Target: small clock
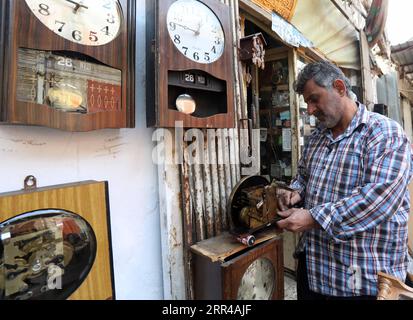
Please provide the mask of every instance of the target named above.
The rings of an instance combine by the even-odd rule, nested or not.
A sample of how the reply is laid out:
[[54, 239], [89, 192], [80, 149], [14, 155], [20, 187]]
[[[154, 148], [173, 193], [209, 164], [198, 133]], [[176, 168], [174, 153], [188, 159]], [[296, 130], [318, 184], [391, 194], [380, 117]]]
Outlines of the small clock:
[[134, 127], [135, 42], [134, 38], [136, 25], [135, 17], [136, 3], [132, 0], [6, 0], [0, 2], [0, 58], [5, 61], [2, 73], [4, 86], [0, 89], [0, 122], [10, 124], [40, 125], [70, 131], [87, 131], [106, 128], [125, 128]]
[[225, 42], [224, 31], [218, 18], [210, 8], [201, 2], [194, 0], [178, 0], [171, 5], [168, 10], [166, 22], [167, 24], [169, 37], [177, 49], [187, 58], [197, 63], [202, 63], [209, 64], [218, 60], [223, 54], [225, 46]]
[[201, 300], [280, 300], [284, 298], [283, 244], [281, 236], [268, 231], [257, 238], [257, 243], [252, 247], [247, 247], [237, 242], [231, 234], [223, 233], [216, 237], [201, 241], [190, 247], [193, 255], [194, 289], [194, 298]]
[[184, 127], [199, 128], [231, 128], [235, 127], [234, 118], [234, 72], [232, 24], [230, 6], [217, 0], [146, 0], [147, 16], [147, 43], [153, 44], [147, 48], [147, 87], [147, 127], [174, 127], [177, 121], [182, 121]]

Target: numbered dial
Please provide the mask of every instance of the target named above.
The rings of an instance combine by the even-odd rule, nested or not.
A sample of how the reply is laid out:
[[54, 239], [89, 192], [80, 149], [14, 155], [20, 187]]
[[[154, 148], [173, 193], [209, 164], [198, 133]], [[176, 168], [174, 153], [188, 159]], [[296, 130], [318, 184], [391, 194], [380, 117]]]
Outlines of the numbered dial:
[[268, 300], [271, 298], [273, 291], [275, 287], [275, 271], [271, 262], [271, 261], [265, 258], [259, 258], [252, 263], [247, 269], [242, 278], [241, 283], [238, 289], [237, 300]]
[[116, 38], [120, 30], [121, 22], [121, 10], [117, 0], [25, 0], [28, 6], [35, 16], [48, 28], [58, 35], [66, 39], [79, 44], [91, 46], [97, 46], [107, 44]]
[[175, 46], [179, 51], [189, 59], [198, 63], [208, 64], [217, 61], [223, 53], [225, 44], [224, 32], [221, 24], [216, 15], [205, 5], [199, 1], [195, 0], [178, 0], [169, 7], [167, 15], [167, 26], [169, 35]]

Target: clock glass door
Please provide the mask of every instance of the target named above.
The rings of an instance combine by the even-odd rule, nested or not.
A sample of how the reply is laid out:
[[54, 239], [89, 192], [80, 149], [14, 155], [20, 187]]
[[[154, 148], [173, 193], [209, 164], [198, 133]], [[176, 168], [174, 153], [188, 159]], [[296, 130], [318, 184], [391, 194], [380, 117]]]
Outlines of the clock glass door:
[[25, 49], [20, 48], [18, 52], [17, 101], [27, 102], [44, 105], [66, 112], [85, 113], [92, 113], [104, 111], [119, 111], [121, 108], [121, 71], [110, 67], [81, 59], [79, 57], [71, 57], [66, 55], [37, 50]]

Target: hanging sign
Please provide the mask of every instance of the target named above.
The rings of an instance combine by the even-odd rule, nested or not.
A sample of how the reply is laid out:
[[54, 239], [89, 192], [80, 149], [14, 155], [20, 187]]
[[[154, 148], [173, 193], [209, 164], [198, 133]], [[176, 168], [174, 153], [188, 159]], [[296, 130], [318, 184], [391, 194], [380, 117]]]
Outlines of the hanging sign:
[[273, 12], [272, 15], [272, 30], [277, 33], [280, 38], [287, 43], [295, 47], [314, 47], [314, 44], [303, 35], [300, 31], [287, 21], [278, 15], [277, 13]]

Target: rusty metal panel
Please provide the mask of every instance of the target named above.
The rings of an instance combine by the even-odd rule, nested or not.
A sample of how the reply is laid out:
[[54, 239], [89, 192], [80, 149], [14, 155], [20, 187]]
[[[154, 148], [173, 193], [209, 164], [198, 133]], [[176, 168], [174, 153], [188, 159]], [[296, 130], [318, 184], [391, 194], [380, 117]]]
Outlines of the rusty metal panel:
[[[158, 164], [158, 180], [159, 204], [161, 231], [162, 261], [163, 269], [164, 299], [185, 299], [187, 295], [185, 294], [186, 286], [185, 281], [184, 252], [183, 248], [185, 242], [189, 240], [184, 238], [184, 233], [182, 219], [186, 219], [181, 215], [182, 201], [180, 189], [181, 182], [180, 177], [179, 166], [175, 165], [169, 161], [164, 161], [158, 158], [161, 155], [155, 154], [158, 156], [156, 160]], [[174, 130], [166, 130], [163, 132], [156, 132], [153, 134], [164, 134], [165, 150], [173, 150], [172, 143], [175, 134]], [[190, 221], [185, 223], [190, 226]]]
[[[199, 135], [195, 141], [184, 141], [184, 162], [182, 165], [182, 186], [181, 184], [183, 198], [182, 209], [186, 222], [186, 239], [189, 240], [188, 245], [218, 235], [224, 230], [228, 230], [229, 224], [227, 213], [227, 203], [233, 187], [240, 178], [240, 165], [236, 163], [240, 157], [236, 155], [239, 151], [237, 130], [220, 129], [216, 130], [198, 130], [196, 135]], [[185, 140], [188, 140], [193, 134], [192, 129], [185, 132]]]
[[204, 161], [203, 168], [204, 190], [205, 212], [206, 235], [207, 239], [215, 234], [214, 229], [214, 215], [215, 215], [213, 203], [213, 191], [211, 175], [211, 169], [209, 163], [208, 137], [206, 135], [204, 143]]
[[398, 76], [396, 72], [392, 72], [382, 76], [382, 77], [377, 79], [377, 97], [378, 103], [382, 103], [388, 106], [389, 113], [388, 117], [402, 124], [402, 119], [401, 115], [399, 94], [398, 87]]
[[210, 196], [212, 199], [213, 208], [214, 212], [214, 235], [219, 235], [222, 231], [222, 213], [221, 215], [220, 197], [217, 160], [218, 160], [216, 150], [215, 133], [210, 131], [209, 130], [210, 135], [208, 138], [208, 146], [209, 164], [211, 175], [211, 179], [212, 191]]

